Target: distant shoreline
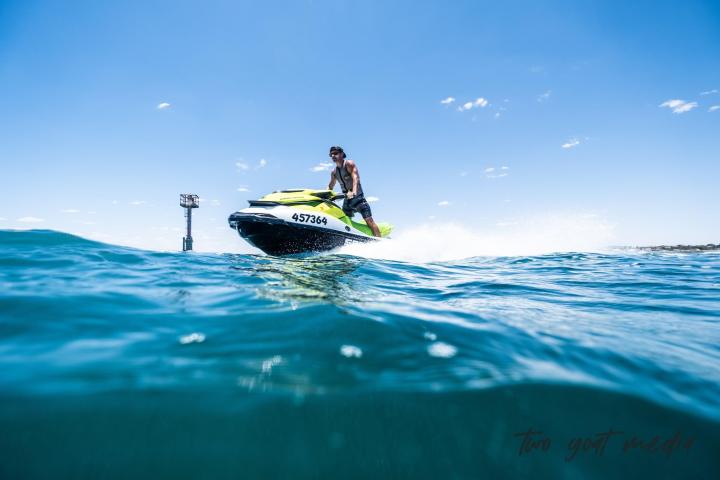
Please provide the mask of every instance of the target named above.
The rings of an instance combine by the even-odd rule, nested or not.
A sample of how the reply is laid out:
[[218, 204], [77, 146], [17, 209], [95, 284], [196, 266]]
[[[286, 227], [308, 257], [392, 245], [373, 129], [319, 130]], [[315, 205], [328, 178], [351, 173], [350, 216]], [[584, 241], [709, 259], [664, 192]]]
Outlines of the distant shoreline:
[[709, 251], [720, 250], [720, 244], [707, 244], [705, 245], [677, 245], [669, 246], [665, 245], [657, 246], [652, 246], [634, 247], [641, 250], [656, 251], [673, 251], [688, 252]]

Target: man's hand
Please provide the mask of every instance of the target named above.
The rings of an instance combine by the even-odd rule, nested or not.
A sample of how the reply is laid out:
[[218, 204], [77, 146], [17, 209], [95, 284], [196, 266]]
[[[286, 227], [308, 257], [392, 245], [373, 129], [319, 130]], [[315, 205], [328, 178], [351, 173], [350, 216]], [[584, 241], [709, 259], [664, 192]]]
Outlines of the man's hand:
[[356, 194], [353, 192], [351, 191], [347, 193], [346, 196], [347, 199], [352, 199]]

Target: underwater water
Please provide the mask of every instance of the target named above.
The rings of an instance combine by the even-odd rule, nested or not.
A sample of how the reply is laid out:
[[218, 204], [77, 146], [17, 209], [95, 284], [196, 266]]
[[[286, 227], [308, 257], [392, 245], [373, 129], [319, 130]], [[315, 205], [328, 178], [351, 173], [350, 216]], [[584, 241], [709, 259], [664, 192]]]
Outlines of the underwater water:
[[288, 258], [233, 254], [161, 253], [103, 244], [52, 231], [0, 231], [0, 478], [529, 478], [720, 478], [720, 255], [709, 253], [645, 252], [565, 253], [416, 263], [343, 254]]

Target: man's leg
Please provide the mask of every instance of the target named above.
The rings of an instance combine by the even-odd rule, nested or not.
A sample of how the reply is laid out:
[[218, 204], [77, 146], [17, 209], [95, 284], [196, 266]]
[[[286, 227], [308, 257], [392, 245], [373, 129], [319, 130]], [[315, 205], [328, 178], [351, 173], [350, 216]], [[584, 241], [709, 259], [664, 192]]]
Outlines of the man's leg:
[[351, 208], [349, 203], [350, 203], [346, 197], [343, 201], [342, 205], [342, 209], [346, 216], [352, 218], [354, 213], [352, 208]]
[[371, 229], [375, 237], [381, 237], [381, 234], [379, 229], [377, 225], [374, 221], [372, 217], [368, 217], [364, 219], [366, 223]]
[[381, 237], [380, 231], [377, 225], [374, 221], [372, 217], [372, 213], [369, 205], [363, 197], [359, 203], [356, 207], [361, 214], [366, 223], [371, 229], [375, 237]]

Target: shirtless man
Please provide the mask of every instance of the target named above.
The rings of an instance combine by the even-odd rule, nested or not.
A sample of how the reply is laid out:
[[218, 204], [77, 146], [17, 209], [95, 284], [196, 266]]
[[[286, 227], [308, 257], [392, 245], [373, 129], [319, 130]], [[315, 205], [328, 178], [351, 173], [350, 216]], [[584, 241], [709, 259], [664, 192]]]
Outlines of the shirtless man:
[[332, 190], [336, 182], [340, 183], [343, 192], [346, 196], [343, 202], [342, 208], [346, 215], [351, 216], [358, 211], [372, 231], [375, 237], [382, 237], [377, 225], [373, 220], [370, 207], [364, 196], [360, 180], [358, 168], [353, 160], [346, 159], [346, 155], [342, 148], [338, 146], [332, 146], [330, 149], [330, 155], [336, 166], [331, 173], [328, 189]]

